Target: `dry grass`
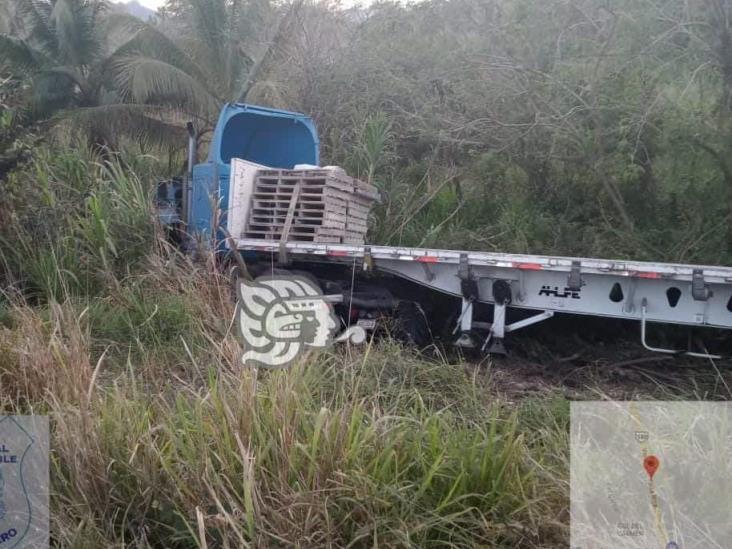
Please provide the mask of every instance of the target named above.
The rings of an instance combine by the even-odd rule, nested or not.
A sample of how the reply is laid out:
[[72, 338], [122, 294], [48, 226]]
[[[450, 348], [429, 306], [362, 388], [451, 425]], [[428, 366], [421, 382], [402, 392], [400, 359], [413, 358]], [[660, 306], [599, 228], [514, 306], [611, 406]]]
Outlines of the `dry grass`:
[[84, 402], [86, 392], [90, 385], [94, 368], [90, 361], [88, 331], [82, 318], [75, 315], [73, 311], [54, 303], [41, 314], [32, 308], [16, 304], [11, 309], [11, 328], [0, 326], [0, 384], [4, 396], [18, 411], [31, 410], [36, 406], [51, 400], [72, 405], [80, 405]]

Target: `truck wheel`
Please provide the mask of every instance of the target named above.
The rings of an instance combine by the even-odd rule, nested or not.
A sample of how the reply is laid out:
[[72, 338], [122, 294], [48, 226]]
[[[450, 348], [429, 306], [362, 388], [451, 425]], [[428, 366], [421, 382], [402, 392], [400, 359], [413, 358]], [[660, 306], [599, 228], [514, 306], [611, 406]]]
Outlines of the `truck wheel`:
[[394, 313], [394, 317], [395, 323], [393, 337], [397, 340], [404, 343], [415, 346], [420, 349], [425, 347], [432, 343], [432, 336], [426, 315], [418, 303], [407, 301], [400, 301]]

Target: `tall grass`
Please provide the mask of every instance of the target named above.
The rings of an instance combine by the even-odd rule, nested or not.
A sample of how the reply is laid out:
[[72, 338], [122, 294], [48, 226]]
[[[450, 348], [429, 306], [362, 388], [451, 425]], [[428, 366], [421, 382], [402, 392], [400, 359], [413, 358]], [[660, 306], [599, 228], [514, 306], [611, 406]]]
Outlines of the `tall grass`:
[[[14, 218], [1, 229], [0, 267], [5, 284], [0, 303], [0, 402], [5, 412], [49, 414], [52, 428], [52, 536], [59, 547], [448, 546], [537, 546], [565, 541], [565, 527], [551, 519], [566, 510], [562, 419], [540, 430], [529, 426], [528, 414], [488, 396], [489, 378], [446, 359], [427, 361], [390, 342], [311, 354], [287, 371], [258, 371], [240, 366], [241, 346], [233, 331], [233, 305], [229, 282], [206, 261], [196, 263], [171, 251], [159, 237], [148, 203], [149, 188], [122, 164], [71, 154], [39, 155], [34, 164], [11, 177], [8, 199]], [[372, 166], [379, 161], [377, 147], [363, 153]]]
[[[69, 301], [39, 310], [18, 302], [10, 305], [8, 327], [0, 329], [0, 375], [7, 411], [49, 413], [53, 430], [53, 532], [59, 546], [164, 546], [168, 547], [305, 545], [310, 546], [412, 546], [533, 545], [541, 534], [562, 540], [563, 526], [547, 527], [546, 514], [565, 505], [561, 473], [564, 455], [552, 453], [565, 437], [560, 424], [537, 435], [513, 408], [487, 397], [489, 379], [446, 361], [425, 362], [394, 344], [385, 343], [343, 353], [312, 354], [287, 371], [257, 371], [238, 367], [239, 344], [228, 331], [216, 343], [200, 304], [192, 303], [186, 328], [179, 330], [180, 345], [190, 353], [164, 352], [169, 368], [150, 368], [147, 361], [159, 355], [159, 340], [138, 338], [133, 354], [106, 349], [100, 353], [94, 335], [99, 330], [115, 333], [116, 322]], [[210, 297], [202, 292], [186, 296], [192, 302]], [[209, 342], [205, 352], [196, 348], [195, 339]]]
[[[397, 346], [385, 344], [346, 354], [313, 354], [290, 370], [267, 372], [242, 369], [231, 363], [224, 345], [218, 346], [216, 361], [187, 365], [197, 372], [187, 380], [171, 378], [165, 370], [143, 377], [136, 371], [140, 363], [130, 360], [121, 367], [102, 355], [94, 366], [90, 359], [93, 341], [83, 315], [74, 318], [76, 308], [69, 303], [55, 306], [49, 318], [19, 305], [10, 310], [15, 329], [4, 331], [0, 343], [15, 352], [6, 356], [0, 374], [4, 389], [11, 386], [15, 410], [47, 411], [53, 421], [53, 534], [61, 547], [130, 545], [179, 547], [304, 545], [309, 546], [408, 546], [496, 544], [515, 546], [529, 534], [535, 543], [547, 512], [564, 506], [562, 480], [556, 476], [563, 459], [549, 452], [565, 434], [559, 429], [527, 435], [518, 414], [500, 402], [485, 399], [486, 380], [468, 374], [460, 364], [424, 363]], [[555, 525], [547, 533], [560, 540], [564, 529]], [[553, 474], [535, 469], [539, 461]], [[442, 394], [434, 379], [445, 381]], [[19, 347], [15, 338], [23, 338], [26, 344]]]
[[123, 168], [123, 162], [119, 159], [106, 161], [82, 151], [54, 152], [41, 150], [30, 166], [12, 174], [5, 184], [4, 209], [10, 212], [12, 219], [3, 226], [0, 235], [0, 274], [9, 284], [23, 288], [24, 292], [42, 301], [61, 300], [68, 295], [84, 295], [97, 294], [130, 273], [130, 268], [150, 254], [157, 241], [151, 201], [151, 185], [143, 183], [140, 177]]

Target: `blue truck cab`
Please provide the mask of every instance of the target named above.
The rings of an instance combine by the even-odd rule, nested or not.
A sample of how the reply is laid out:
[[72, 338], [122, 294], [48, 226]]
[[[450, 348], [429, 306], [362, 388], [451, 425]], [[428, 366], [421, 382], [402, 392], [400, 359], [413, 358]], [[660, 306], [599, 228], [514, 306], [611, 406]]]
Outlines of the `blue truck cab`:
[[[207, 161], [193, 165], [187, 216], [189, 233], [200, 236], [204, 241], [211, 238], [213, 214], [216, 203], [224, 214], [219, 223], [224, 222], [228, 205], [230, 166], [232, 158], [239, 158], [274, 168], [289, 169], [298, 164], [319, 164], [319, 142], [316, 128], [311, 118], [303, 114], [245, 104], [225, 104], [220, 114], [210, 145]], [[217, 230], [217, 240], [221, 241], [223, 235]]]

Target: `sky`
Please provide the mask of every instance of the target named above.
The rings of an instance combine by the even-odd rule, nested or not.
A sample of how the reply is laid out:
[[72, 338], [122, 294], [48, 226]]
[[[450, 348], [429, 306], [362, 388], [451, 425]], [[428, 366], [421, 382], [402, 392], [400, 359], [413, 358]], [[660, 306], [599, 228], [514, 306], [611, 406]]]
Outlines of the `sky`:
[[[153, 10], [157, 10], [160, 7], [165, 3], [165, 0], [137, 0], [138, 3], [144, 6]], [[123, 3], [126, 0], [122, 0]]]

